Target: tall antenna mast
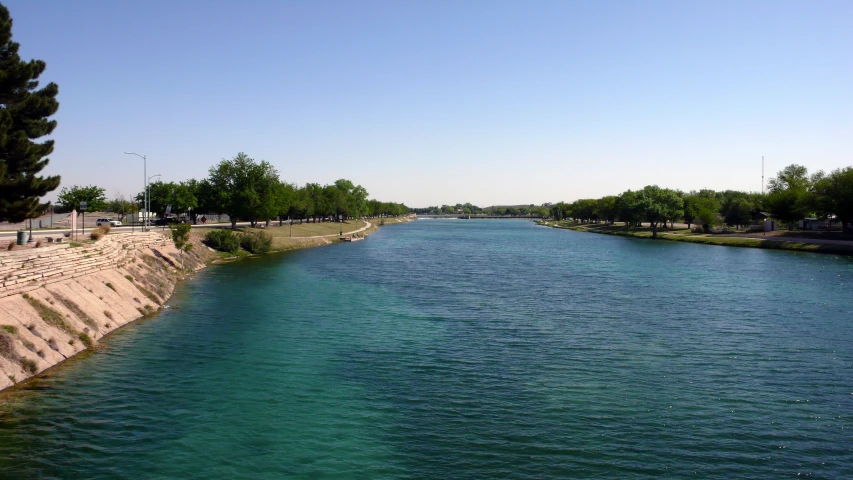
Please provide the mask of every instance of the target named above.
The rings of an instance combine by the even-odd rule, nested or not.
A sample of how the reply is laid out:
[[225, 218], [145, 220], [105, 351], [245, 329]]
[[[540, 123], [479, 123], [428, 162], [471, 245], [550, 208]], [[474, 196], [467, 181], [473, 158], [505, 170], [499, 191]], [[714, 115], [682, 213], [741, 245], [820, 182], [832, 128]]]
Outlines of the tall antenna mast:
[[761, 191], [763, 196], [764, 192], [764, 156], [762, 156], [762, 189]]

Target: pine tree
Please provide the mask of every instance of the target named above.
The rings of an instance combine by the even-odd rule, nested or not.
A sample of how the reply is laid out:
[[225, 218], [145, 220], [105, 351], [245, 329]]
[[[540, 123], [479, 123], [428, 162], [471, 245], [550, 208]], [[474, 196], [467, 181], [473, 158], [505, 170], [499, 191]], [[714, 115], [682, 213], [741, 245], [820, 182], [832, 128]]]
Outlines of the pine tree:
[[44, 158], [53, 151], [54, 141], [49, 140], [39, 143], [33, 141], [53, 132], [57, 121], [47, 119], [56, 112], [59, 105], [57, 99], [58, 87], [54, 82], [37, 91], [39, 84], [38, 79], [47, 66], [42, 60], [22, 61], [18, 53], [19, 44], [12, 41], [12, 21], [8, 9], [0, 3], [0, 221], [20, 222], [38, 215], [46, 209], [47, 204], [40, 203], [39, 199], [59, 186], [60, 176], [41, 177], [36, 175], [48, 165], [50, 159]]

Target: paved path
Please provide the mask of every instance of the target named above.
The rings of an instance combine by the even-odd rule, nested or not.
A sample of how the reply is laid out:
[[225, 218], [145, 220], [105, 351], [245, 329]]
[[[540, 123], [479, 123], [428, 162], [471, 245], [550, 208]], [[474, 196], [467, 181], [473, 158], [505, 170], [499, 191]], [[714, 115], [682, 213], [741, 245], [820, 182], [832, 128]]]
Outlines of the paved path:
[[[348, 235], [354, 234], [355, 233], [359, 233], [366, 230], [373, 225], [369, 222], [365, 220], [366, 226], [354, 231], [348, 232], [344, 232], [343, 236]], [[302, 237], [286, 237], [289, 238], [315, 238], [336, 237], [342, 236], [342, 235], [338, 234], [329, 234], [325, 235], [314, 236]]]

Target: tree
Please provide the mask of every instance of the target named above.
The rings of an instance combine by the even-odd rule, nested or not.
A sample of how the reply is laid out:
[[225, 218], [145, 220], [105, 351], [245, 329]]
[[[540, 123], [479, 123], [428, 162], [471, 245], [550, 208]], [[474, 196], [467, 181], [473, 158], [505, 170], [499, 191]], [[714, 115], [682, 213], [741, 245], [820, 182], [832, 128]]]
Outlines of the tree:
[[[193, 209], [197, 208], [198, 202], [195, 192], [198, 188], [196, 180], [191, 180], [177, 183], [157, 181], [149, 184], [149, 200], [152, 213], [164, 213], [168, 205], [172, 205], [171, 213], [186, 213]], [[137, 200], [144, 200], [144, 193], [137, 194]]]
[[722, 193], [723, 199], [720, 211], [727, 225], [739, 227], [750, 224], [758, 210], [757, 206], [748, 198], [747, 193], [729, 190]]
[[650, 223], [653, 238], [657, 238], [657, 230], [658, 224], [671, 218], [675, 218], [682, 215], [683, 201], [676, 191], [668, 189], [662, 189], [655, 185], [645, 187], [640, 193], [639, 191], [640, 203], [645, 219]]
[[837, 219], [842, 225], [842, 230], [846, 233], [848, 229], [848, 224], [853, 221], [853, 167], [848, 167], [844, 169], [839, 169], [820, 179], [814, 184], [814, 202], [817, 211], [828, 217], [835, 215]]
[[719, 224], [719, 218], [720, 204], [712, 190], [709, 195], [702, 195], [702, 192], [693, 198], [692, 202], [695, 213], [695, 220], [702, 226], [704, 233], [711, 233], [711, 228]]
[[808, 188], [810, 181], [807, 168], [793, 163], [777, 173], [776, 177], [772, 178], [768, 181], [768, 189], [771, 193], [782, 190], [795, 189], [804, 189]]
[[634, 192], [630, 190], [622, 193], [617, 199], [618, 217], [629, 226], [639, 226], [643, 217], [643, 210], [639, 192]]
[[119, 215], [119, 220], [123, 221], [126, 215], [132, 211], [133, 204], [130, 200], [120, 193], [117, 193], [112, 200], [110, 200], [107, 206], [107, 210]]
[[181, 268], [183, 271], [183, 253], [191, 250], [193, 245], [190, 242], [190, 237], [191, 225], [187, 222], [182, 224], [178, 224], [172, 227], [171, 228], [172, 237], [175, 247], [179, 250], [181, 258]]
[[615, 196], [605, 196], [599, 200], [598, 209], [600, 217], [612, 225], [618, 216], [619, 212], [617, 203], [619, 199]]
[[38, 215], [47, 208], [48, 203], [40, 203], [39, 199], [59, 186], [60, 176], [43, 177], [38, 175], [49, 163], [48, 155], [53, 151], [54, 141], [49, 139], [39, 144], [33, 141], [53, 132], [57, 124], [56, 120], [48, 120], [58, 109], [59, 104], [57, 100], [58, 86], [51, 82], [40, 90], [38, 79], [47, 66], [42, 60], [22, 61], [18, 53], [19, 44], [12, 41], [12, 20], [6, 7], [0, 4], [0, 221], [20, 222]]
[[774, 217], [784, 223], [791, 224], [807, 216], [810, 211], [809, 207], [811, 202], [809, 195], [810, 181], [807, 168], [793, 163], [779, 172], [768, 183], [769, 193], [766, 200], [767, 205]]
[[209, 172], [210, 198], [205, 200], [212, 203], [217, 213], [226, 213], [231, 217], [232, 229], [236, 229], [236, 223], [240, 217], [247, 218], [254, 224], [259, 218], [268, 220], [279, 213], [275, 207], [277, 202], [275, 193], [277, 189], [274, 182], [280, 182], [277, 171], [270, 163], [263, 161], [257, 163], [241, 151], [237, 156], [230, 160], [223, 159], [220, 163], [212, 167]]
[[105, 194], [105, 189], [92, 185], [84, 187], [75, 185], [71, 187], [63, 187], [58, 196], [57, 203], [63, 211], [79, 210], [81, 201], [87, 201], [87, 211], [92, 212], [105, 210], [107, 206]]

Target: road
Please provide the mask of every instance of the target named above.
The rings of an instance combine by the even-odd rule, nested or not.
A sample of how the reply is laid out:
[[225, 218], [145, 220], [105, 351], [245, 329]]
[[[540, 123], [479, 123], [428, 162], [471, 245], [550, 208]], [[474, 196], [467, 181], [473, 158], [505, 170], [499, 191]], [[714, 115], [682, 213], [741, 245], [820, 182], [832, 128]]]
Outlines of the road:
[[[51, 236], [56, 237], [61, 236], [65, 233], [69, 232], [71, 228], [63, 229], [41, 230], [33, 230], [33, 237], [36, 238]], [[128, 233], [134, 231], [142, 231], [140, 226], [123, 226], [119, 227], [112, 227], [111, 232], [118, 233]], [[228, 227], [231, 223], [218, 223], [216, 224], [204, 224], [192, 225], [192, 228], [207, 228]], [[16, 238], [17, 232], [15, 231], [0, 231], [0, 238]], [[158, 226], [150, 226], [149, 229], [159, 231], [166, 229], [168, 227]], [[238, 222], [236, 226], [249, 226], [251, 222]], [[86, 232], [90, 232], [94, 227], [87, 226]]]
[[[55, 229], [53, 230], [33, 230], [33, 237], [36, 239], [50, 236], [55, 237], [60, 237], [71, 229]], [[122, 226], [120, 227], [112, 227], [111, 233], [129, 233], [135, 231], [141, 231], [141, 227]], [[230, 223], [218, 223], [214, 224], [201, 224], [191, 225], [194, 229], [230, 227]], [[17, 231], [0, 231], [0, 239], [16, 238]], [[371, 227], [371, 223], [365, 220], [366, 226], [350, 232], [345, 232], [344, 235], [348, 235], [362, 232]], [[322, 235], [307, 237], [292, 237], [295, 238], [311, 238], [334, 237], [340, 236], [337, 234]], [[153, 231], [162, 231], [169, 227], [157, 226], [152, 226], [148, 228]], [[251, 226], [250, 222], [237, 222], [237, 227]], [[89, 232], [94, 228], [87, 227], [86, 231]], [[271, 226], [277, 225], [277, 222], [271, 222]]]

